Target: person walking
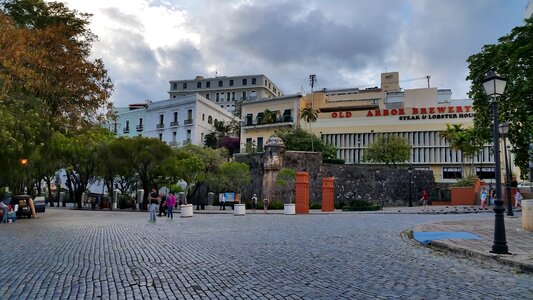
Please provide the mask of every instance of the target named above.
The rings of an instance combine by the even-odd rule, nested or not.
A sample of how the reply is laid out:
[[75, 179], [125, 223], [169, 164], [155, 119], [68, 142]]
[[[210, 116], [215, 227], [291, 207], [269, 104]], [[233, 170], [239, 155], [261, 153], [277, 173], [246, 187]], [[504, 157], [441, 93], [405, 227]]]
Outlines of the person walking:
[[268, 213], [268, 209], [269, 201], [268, 197], [265, 195], [263, 200], [264, 210], [265, 213]]
[[167, 205], [167, 215], [166, 213], [167, 219], [173, 220], [173, 209], [176, 203], [176, 198], [173, 192], [170, 192], [166, 203]]
[[485, 188], [486, 187], [483, 187], [480, 195], [481, 205], [481, 209], [485, 209], [485, 207], [487, 203], [487, 192]]
[[150, 218], [149, 222], [154, 223], [156, 222], [156, 210], [160, 200], [159, 196], [156, 190], [154, 189], [152, 189], [152, 191], [149, 197], [149, 206]]
[[520, 190], [517, 190], [514, 196], [515, 200], [515, 206], [513, 207], [517, 208], [519, 205], [521, 208], [521, 202], [523, 198], [523, 197], [519, 191]]
[[253, 194], [253, 196], [251, 199], [252, 210], [254, 214], [256, 212], [257, 202], [258, 200], [256, 194]]
[[164, 193], [160, 193], [160, 197], [159, 210], [158, 216], [161, 217], [163, 213], [163, 215], [167, 216], [166, 199], [166, 195], [165, 197]]
[[426, 209], [427, 204], [429, 199], [429, 193], [425, 190], [423, 190], [423, 194], [421, 199], [420, 199], [423, 203], [423, 211], [427, 210]]
[[225, 210], [225, 199], [224, 195], [221, 194], [219, 198], [219, 203], [220, 205], [219, 210]]
[[489, 193], [490, 195], [489, 206], [494, 205], [494, 203], [496, 196], [496, 192], [494, 188], [491, 188]]

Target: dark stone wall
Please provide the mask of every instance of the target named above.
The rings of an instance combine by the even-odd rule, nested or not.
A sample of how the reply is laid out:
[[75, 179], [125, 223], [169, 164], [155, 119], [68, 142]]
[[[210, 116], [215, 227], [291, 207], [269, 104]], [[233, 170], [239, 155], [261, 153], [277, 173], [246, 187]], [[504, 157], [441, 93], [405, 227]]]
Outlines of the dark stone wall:
[[[282, 154], [282, 167], [291, 168], [296, 170], [309, 172], [310, 197], [309, 204], [321, 203], [322, 183], [322, 177], [335, 177], [335, 203], [338, 204], [342, 202], [347, 203], [354, 199], [366, 200], [386, 206], [403, 206], [408, 204], [409, 198], [409, 174], [407, 168], [391, 168], [384, 166], [326, 164], [322, 163], [321, 153], [311, 152], [289, 151]], [[252, 155], [239, 155], [235, 157], [236, 161], [247, 163], [250, 167], [252, 179], [252, 183], [244, 189], [242, 197], [247, 201], [256, 192], [261, 199], [266, 191], [262, 191], [262, 183], [264, 172], [263, 167], [266, 157], [264, 152]], [[431, 191], [436, 187], [432, 171], [421, 171], [413, 170], [411, 177], [411, 196], [414, 204], [416, 205], [424, 189]]]

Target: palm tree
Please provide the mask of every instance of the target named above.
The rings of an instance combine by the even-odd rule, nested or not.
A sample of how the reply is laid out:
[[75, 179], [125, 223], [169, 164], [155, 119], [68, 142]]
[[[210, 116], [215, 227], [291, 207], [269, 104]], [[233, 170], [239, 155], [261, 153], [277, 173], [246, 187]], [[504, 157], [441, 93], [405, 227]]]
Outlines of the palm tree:
[[445, 138], [450, 144], [450, 148], [453, 150], [460, 151], [461, 157], [462, 170], [464, 170], [464, 159], [465, 157], [473, 159], [474, 156], [483, 146], [475, 132], [473, 128], [467, 129], [462, 127], [462, 124], [446, 124], [446, 130], [440, 133], [441, 137]]
[[314, 152], [313, 137], [313, 135], [311, 129], [311, 123], [316, 121], [318, 117], [318, 115], [317, 111], [312, 108], [311, 106], [308, 106], [302, 110], [300, 115], [300, 119], [302, 119], [308, 123], [310, 128], [311, 138], [312, 151]]

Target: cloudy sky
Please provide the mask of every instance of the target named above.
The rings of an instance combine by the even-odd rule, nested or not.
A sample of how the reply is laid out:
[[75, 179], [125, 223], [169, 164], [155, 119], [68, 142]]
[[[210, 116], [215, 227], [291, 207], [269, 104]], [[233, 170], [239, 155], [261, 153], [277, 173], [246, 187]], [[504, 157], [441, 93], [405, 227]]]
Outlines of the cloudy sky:
[[522, 26], [527, 0], [275, 0], [64, 0], [70, 8], [93, 14], [91, 30], [99, 36], [99, 42], [94, 45], [94, 56], [103, 59], [116, 86], [112, 99], [119, 106], [142, 102], [146, 99], [159, 100], [168, 99], [169, 80], [192, 79], [198, 74], [206, 77], [254, 74], [265, 74], [287, 94], [310, 90], [308, 78], [309, 74], [316, 74], [318, 80], [315, 89], [379, 86], [381, 71], [399, 71], [402, 88], [426, 87], [425, 75], [431, 76], [431, 87], [451, 88], [455, 99], [467, 98], [468, 87], [466, 58], [480, 51], [483, 45], [497, 42], [498, 37], [508, 34], [514, 26]]

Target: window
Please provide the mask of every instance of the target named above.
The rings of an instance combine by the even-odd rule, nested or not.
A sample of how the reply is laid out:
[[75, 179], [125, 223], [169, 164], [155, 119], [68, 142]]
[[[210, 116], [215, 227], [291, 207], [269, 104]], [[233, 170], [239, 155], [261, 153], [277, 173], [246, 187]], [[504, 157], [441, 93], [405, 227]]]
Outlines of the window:
[[127, 129], [129, 129], [129, 120], [126, 120], [125, 127]]
[[202, 114], [202, 121], [205, 121], [205, 114]]
[[251, 84], [254, 85], [257, 83], [257, 79], [256, 78], [252, 78], [252, 80]]
[[203, 145], [204, 141], [204, 133], [201, 133], [201, 142]]
[[201, 88], [202, 86], [201, 82], [197, 82], [197, 88]]
[[235, 92], [232, 92], [232, 96], [231, 100], [234, 101], [236, 100], [235, 95], [236, 95]]
[[172, 85], [172, 89], [175, 90], [176, 90], [178, 85], [176, 84], [178, 83], [173, 83]]
[[159, 136], [159, 140], [162, 140], [162, 134], [160, 132]]
[[187, 83], [185, 83], [187, 82], [183, 83], [183, 89], [187, 89]]
[[139, 118], [139, 125], [142, 126], [143, 126], [143, 118]]
[[462, 177], [461, 167], [443, 167], [443, 179], [461, 179]]
[[220, 94], [218, 93], [216, 93], [216, 102], [219, 102], [220, 100]]
[[230, 80], [229, 81], [229, 86], [233, 86], [234, 84], [234, 80], [232, 79]]
[[190, 119], [188, 120], [192, 119], [192, 109], [189, 109], [187, 112], [187, 119]]
[[208, 123], [210, 124], [214, 123], [213, 122], [212, 116], [208, 116]]
[[257, 140], [257, 151], [259, 152], [263, 152], [263, 137], [258, 137]]
[[223, 87], [223, 81], [218, 81], [218, 85], [219, 87]]
[[164, 122], [164, 116], [162, 113], [159, 117], [159, 124], [163, 124]]
[[173, 133], [172, 140], [174, 142], [176, 142], [177, 138], [177, 132], [174, 131]]
[[210, 100], [210, 94], [208, 93], [206, 93], [205, 96], [206, 99]]
[[494, 179], [495, 177], [495, 168], [493, 167], [486, 167], [480, 168], [482, 167], [477, 167], [476, 170], [476, 174], [479, 178], [480, 179]]
[[174, 112], [173, 117], [173, 121], [176, 122], [178, 121], [178, 112]]
[[242, 85], [245, 86], [247, 85], [247, 79], [243, 79], [242, 81]]
[[206, 82], [206, 88], [210, 88], [210, 82], [208, 82], [210, 81]]
[[242, 94], [242, 99], [243, 101], [246, 100], [247, 95], [246, 91], [243, 91]]
[[227, 96], [226, 101], [230, 101], [230, 99], [231, 93], [229, 92], [227, 92]]
[[191, 129], [187, 130], [187, 135], [186, 136], [187, 140], [189, 140], [190, 142], [191, 138], [191, 130], [189, 130]]

